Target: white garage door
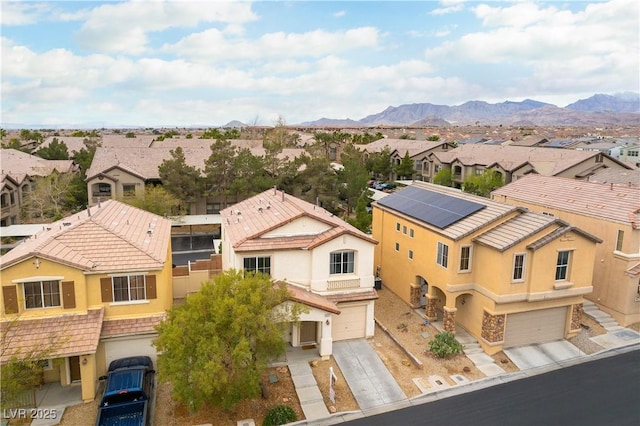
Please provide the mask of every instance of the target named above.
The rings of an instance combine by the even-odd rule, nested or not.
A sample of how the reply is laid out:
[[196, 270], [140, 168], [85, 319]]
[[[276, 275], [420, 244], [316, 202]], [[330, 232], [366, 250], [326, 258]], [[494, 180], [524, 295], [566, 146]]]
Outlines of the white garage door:
[[505, 348], [522, 345], [531, 344], [563, 339], [565, 334], [565, 328], [567, 316], [567, 307], [560, 307], [558, 308], [545, 309], [521, 313], [508, 314], [506, 320], [505, 342], [504, 345]]
[[150, 356], [153, 361], [155, 367], [156, 363], [157, 353], [155, 347], [153, 347], [151, 343], [155, 336], [137, 336], [135, 337], [122, 338], [106, 340], [105, 343], [105, 347], [106, 367], [108, 368], [110, 362], [116, 359], [133, 356]]
[[341, 312], [339, 315], [333, 315], [332, 337], [334, 341], [365, 337], [366, 331], [366, 305], [347, 306], [339, 305], [338, 307]]

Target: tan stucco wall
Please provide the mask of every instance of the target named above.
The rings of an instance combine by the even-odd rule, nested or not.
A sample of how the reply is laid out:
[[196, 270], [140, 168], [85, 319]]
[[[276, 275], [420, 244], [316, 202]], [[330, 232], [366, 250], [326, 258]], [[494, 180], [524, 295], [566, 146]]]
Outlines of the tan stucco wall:
[[[592, 275], [593, 292], [585, 297], [595, 302], [605, 311], [611, 315], [620, 323], [625, 326], [640, 321], [640, 301], [635, 300], [638, 295], [639, 277], [631, 277], [624, 272], [640, 262], [640, 229], [632, 229], [631, 224], [606, 220], [536, 204], [528, 203], [512, 198], [494, 196], [494, 200], [524, 207], [531, 211], [548, 213], [600, 238], [604, 241], [595, 247], [595, 261], [593, 265]], [[619, 229], [624, 231], [623, 247], [621, 252], [616, 251], [616, 242]], [[598, 203], [594, 199], [594, 206]]]

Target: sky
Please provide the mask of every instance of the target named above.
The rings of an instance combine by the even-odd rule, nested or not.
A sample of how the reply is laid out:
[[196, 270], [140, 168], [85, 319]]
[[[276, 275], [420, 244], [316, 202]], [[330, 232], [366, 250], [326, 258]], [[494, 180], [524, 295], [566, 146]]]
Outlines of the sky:
[[298, 124], [323, 118], [358, 120], [392, 106], [415, 103], [458, 105], [474, 99], [493, 103], [533, 99], [562, 107], [597, 93], [640, 92], [640, 3], [636, 0], [587, 1], [361, 1], [127, 1], [123, 2], [11, 1], [0, 0], [1, 48], [0, 123], [4, 128], [37, 125], [54, 128], [143, 126], [150, 127], [222, 126], [234, 119], [250, 125]]

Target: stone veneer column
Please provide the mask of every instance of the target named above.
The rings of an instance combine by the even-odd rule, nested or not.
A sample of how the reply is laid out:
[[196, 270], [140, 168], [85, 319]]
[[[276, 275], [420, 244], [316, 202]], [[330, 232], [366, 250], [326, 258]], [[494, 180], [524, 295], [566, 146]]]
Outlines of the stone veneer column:
[[420, 300], [421, 296], [420, 292], [421, 290], [420, 286], [419, 286], [415, 284], [411, 284], [410, 287], [410, 299], [409, 303], [411, 307], [411, 308], [416, 309], [420, 307]]
[[425, 314], [428, 320], [432, 322], [437, 321], [437, 312], [436, 307], [437, 299], [436, 297], [427, 295], [426, 297], [427, 299], [426, 301]]
[[450, 308], [445, 306], [444, 309], [443, 327], [445, 331], [448, 331], [454, 334], [456, 333], [456, 326], [455, 319], [457, 308]]
[[571, 323], [570, 330], [578, 330], [581, 328], [581, 324], [583, 311], [583, 304], [581, 303], [579, 304], [572, 305]]
[[505, 317], [507, 316], [504, 314], [493, 315], [488, 312], [484, 311], [482, 320], [482, 324], [481, 337], [486, 341], [490, 343], [495, 343], [504, 341]]

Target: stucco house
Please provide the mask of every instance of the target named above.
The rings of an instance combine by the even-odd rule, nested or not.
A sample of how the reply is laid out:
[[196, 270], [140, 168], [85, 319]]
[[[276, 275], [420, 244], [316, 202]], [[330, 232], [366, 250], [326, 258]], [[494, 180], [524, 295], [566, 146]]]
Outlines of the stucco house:
[[584, 295], [624, 326], [640, 321], [640, 189], [637, 185], [633, 186], [626, 182], [629, 176], [620, 177], [621, 184], [578, 181], [564, 178], [529, 175], [491, 193], [494, 200], [522, 207], [569, 222], [602, 239], [603, 243], [598, 245], [596, 251], [596, 260], [593, 264], [593, 293]]
[[48, 160], [13, 149], [0, 148], [0, 162], [2, 166], [2, 173], [0, 174], [1, 206], [0, 226], [19, 225], [21, 213], [35, 178], [48, 176], [54, 173], [73, 173], [77, 171], [77, 167], [72, 160]]
[[163, 318], [173, 301], [170, 233], [172, 221], [113, 200], [107, 200], [98, 205], [48, 225], [0, 258], [2, 291], [0, 307], [3, 340], [2, 363], [14, 356], [21, 357], [33, 350], [46, 355], [43, 381], [59, 382], [64, 386], [80, 383], [84, 402], [95, 398], [99, 375], [105, 374], [109, 361], [125, 356], [142, 355], [157, 356], [151, 341], [156, 335], [154, 328]]
[[291, 323], [286, 338], [292, 346], [316, 345], [320, 355], [326, 357], [332, 354], [332, 343], [339, 340], [374, 336], [374, 300], [378, 298], [374, 285], [373, 250], [377, 241], [322, 208], [272, 188], [222, 211], [222, 265], [224, 270], [233, 269], [268, 273], [275, 281], [283, 281], [288, 285], [294, 300], [307, 306], [307, 312], [301, 315], [299, 323]]
[[421, 182], [416, 182], [373, 203], [373, 236], [379, 243], [375, 248], [375, 266], [382, 279], [382, 285], [396, 294], [413, 308], [424, 307], [427, 318], [432, 321], [442, 321], [444, 329], [455, 333], [456, 326], [461, 326], [477, 339], [487, 353], [492, 354], [509, 347], [560, 339], [574, 335], [579, 331], [584, 296], [592, 291], [592, 268], [581, 267], [594, 263], [596, 245], [600, 239], [562, 220], [549, 216], [530, 212], [525, 209], [471, 195], [452, 188]]
[[504, 183], [508, 183], [528, 174], [539, 174], [547, 176], [558, 176], [581, 180], [604, 168], [631, 169], [632, 167], [600, 152], [582, 151], [536, 147], [529, 147], [508, 145], [465, 144], [446, 152], [433, 152], [424, 163], [424, 180], [432, 181], [433, 177], [442, 169], [450, 169], [454, 186], [460, 188], [467, 177], [476, 174], [482, 174], [487, 170], [491, 170], [502, 175]]

